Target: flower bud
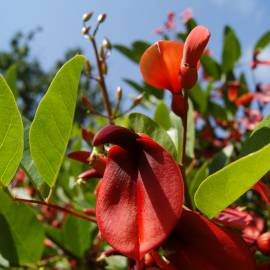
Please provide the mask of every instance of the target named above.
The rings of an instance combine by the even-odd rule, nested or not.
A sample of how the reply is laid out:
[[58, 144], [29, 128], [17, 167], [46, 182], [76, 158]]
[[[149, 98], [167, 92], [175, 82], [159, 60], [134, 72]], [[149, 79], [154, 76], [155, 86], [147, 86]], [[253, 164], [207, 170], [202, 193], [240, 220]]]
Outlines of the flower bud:
[[82, 21], [85, 22], [89, 21], [93, 15], [93, 12], [88, 12], [84, 14], [82, 18]]
[[116, 96], [119, 101], [122, 99], [122, 89], [119, 85], [116, 90]]
[[107, 15], [104, 13], [99, 15], [97, 20], [99, 24], [100, 23], [103, 23], [105, 20]]
[[144, 94], [139, 94], [134, 100], [132, 106], [133, 107], [134, 107], [140, 104], [142, 101], [144, 97]]
[[85, 60], [84, 69], [86, 73], [86, 74], [90, 74], [92, 70], [92, 66], [90, 62], [87, 60], [86, 62]]
[[82, 33], [85, 37], [86, 36], [88, 35], [90, 30], [90, 26], [86, 26], [82, 28]]
[[102, 43], [102, 46], [107, 49], [110, 50], [111, 50], [112, 46], [110, 42], [107, 38], [105, 38]]
[[88, 112], [93, 112], [94, 110], [94, 108], [92, 104], [89, 99], [85, 96], [82, 96], [81, 99], [82, 104], [90, 111]]

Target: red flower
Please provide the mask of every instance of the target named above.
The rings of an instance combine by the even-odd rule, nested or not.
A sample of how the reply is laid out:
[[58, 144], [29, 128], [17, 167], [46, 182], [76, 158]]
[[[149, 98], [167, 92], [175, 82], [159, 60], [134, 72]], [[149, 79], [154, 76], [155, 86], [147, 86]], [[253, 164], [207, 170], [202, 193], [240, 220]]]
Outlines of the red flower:
[[215, 221], [223, 225], [223, 226], [231, 228], [240, 230], [242, 233], [241, 238], [249, 245], [253, 245], [256, 240], [262, 232], [264, 228], [264, 222], [262, 218], [251, 214], [246, 211], [241, 210], [237, 208], [226, 208], [217, 216], [213, 219]]
[[149, 251], [160, 244], [168, 235], [177, 223], [182, 211], [184, 193], [182, 176], [178, 165], [173, 159], [170, 154], [150, 138], [145, 135], [139, 135], [125, 128], [116, 126], [107, 126], [97, 133], [93, 141], [94, 146], [110, 143], [115, 145], [110, 148], [108, 154], [108, 159], [103, 178], [101, 179], [98, 191], [96, 207], [96, 216], [99, 229], [103, 238], [114, 248], [123, 254], [138, 261]]
[[242, 106], [240, 105], [244, 106], [248, 105], [253, 101], [254, 97], [254, 93], [246, 93], [248, 94], [244, 94], [239, 97], [235, 100], [235, 104], [238, 106]]
[[204, 26], [197, 26], [189, 34], [185, 43], [174, 41], [170, 41], [162, 40], [157, 42], [148, 48], [143, 55], [140, 62], [140, 67], [143, 78], [149, 84], [159, 89], [167, 89], [176, 94], [180, 93], [182, 88], [191, 89], [197, 81], [197, 70], [199, 66], [199, 59], [203, 52], [207, 44], [210, 37], [209, 31]]
[[257, 182], [253, 188], [256, 192], [258, 192], [263, 200], [269, 205], [270, 205], [270, 188], [261, 180], [258, 182]]
[[232, 81], [234, 82], [230, 82], [228, 85], [228, 97], [229, 101], [233, 102], [236, 101], [238, 94], [238, 92], [240, 85], [239, 81]]
[[256, 270], [255, 261], [246, 245], [238, 235], [224, 228], [218, 226], [201, 215], [195, 212], [184, 210], [180, 220], [174, 231], [165, 243], [164, 247], [168, 254], [167, 258], [171, 264], [175, 265], [176, 269], [195, 270], [199, 269], [208, 270], [240, 270], [238, 269], [252, 270]]

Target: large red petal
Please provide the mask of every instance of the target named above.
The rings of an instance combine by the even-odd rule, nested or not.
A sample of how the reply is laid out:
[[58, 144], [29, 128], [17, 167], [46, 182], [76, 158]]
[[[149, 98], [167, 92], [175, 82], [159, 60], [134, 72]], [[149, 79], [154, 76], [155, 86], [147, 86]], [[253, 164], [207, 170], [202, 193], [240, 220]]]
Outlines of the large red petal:
[[96, 209], [98, 226], [103, 237], [111, 246], [125, 255], [134, 259], [140, 259], [150, 250], [158, 245], [165, 239], [175, 226], [180, 216], [183, 203], [183, 183], [181, 174], [178, 165], [166, 151], [150, 139], [141, 138], [138, 141], [142, 148], [135, 157], [134, 152], [130, 152], [118, 146], [112, 147], [109, 152], [108, 163], [98, 192]]
[[239, 236], [232, 232], [220, 227], [208, 220], [200, 214], [186, 210], [184, 210], [175, 231], [166, 242], [165, 247], [168, 251], [168, 258], [178, 269], [193, 270], [201, 269], [206, 270], [240, 270], [238, 269], [252, 270], [256, 270], [255, 261], [248, 248]]
[[159, 89], [167, 89], [175, 93], [179, 93], [181, 89], [180, 66], [182, 58], [183, 48], [183, 43], [175, 41], [167, 41], [163, 40], [157, 42], [148, 48], [143, 55], [140, 62], [140, 69], [145, 82]]

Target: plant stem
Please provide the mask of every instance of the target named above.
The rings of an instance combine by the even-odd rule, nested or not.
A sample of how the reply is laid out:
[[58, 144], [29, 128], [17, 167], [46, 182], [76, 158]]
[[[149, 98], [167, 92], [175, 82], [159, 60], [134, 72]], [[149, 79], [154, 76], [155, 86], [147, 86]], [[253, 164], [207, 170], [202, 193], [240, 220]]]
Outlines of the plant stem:
[[112, 117], [112, 110], [111, 105], [109, 99], [108, 93], [105, 81], [104, 76], [102, 69], [102, 65], [98, 52], [96, 41], [94, 36], [92, 36], [88, 38], [91, 42], [93, 47], [97, 65], [99, 74], [98, 82], [100, 86], [102, 94], [104, 105], [107, 111], [110, 123], [112, 123], [113, 122]]
[[62, 211], [77, 217], [83, 219], [96, 223], [96, 220], [92, 217], [83, 214], [74, 210], [59, 206], [59, 205], [54, 204], [45, 202], [46, 201], [40, 201], [31, 199], [17, 198], [15, 196], [14, 200], [20, 202], [34, 204], [43, 205], [49, 207], [54, 208], [60, 211]]
[[188, 97], [187, 92], [184, 88], [183, 90], [184, 98], [184, 103], [186, 108], [184, 114], [182, 118], [183, 129], [182, 130], [182, 148], [181, 165], [181, 169], [185, 187], [185, 193], [186, 205], [191, 208], [192, 206], [191, 198], [189, 192], [186, 177], [186, 173], [185, 169], [186, 163], [186, 152], [187, 134], [187, 126], [188, 108]]

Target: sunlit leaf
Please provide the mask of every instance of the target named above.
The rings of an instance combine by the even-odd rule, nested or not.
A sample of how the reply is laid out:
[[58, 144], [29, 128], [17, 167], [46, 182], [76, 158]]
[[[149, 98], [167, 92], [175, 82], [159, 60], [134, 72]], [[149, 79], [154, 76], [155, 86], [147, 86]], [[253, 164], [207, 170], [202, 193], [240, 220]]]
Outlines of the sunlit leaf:
[[21, 160], [23, 152], [23, 125], [20, 113], [16, 104], [13, 94], [5, 80], [1, 75], [0, 78], [0, 138], [0, 183], [7, 186], [15, 174]]
[[18, 96], [17, 83], [16, 85], [17, 77], [17, 66], [14, 64], [7, 69], [7, 70], [4, 77], [5, 77], [6, 81], [8, 84], [15, 98], [16, 100]]
[[24, 171], [28, 177], [34, 184], [36, 187], [41, 193], [43, 198], [47, 198], [49, 191], [49, 187], [43, 180], [36, 167], [35, 166], [34, 162], [32, 159], [30, 151], [29, 138], [29, 131], [31, 123], [28, 119], [24, 118], [23, 120], [24, 124], [24, 148], [23, 157], [21, 161], [20, 166]]
[[30, 129], [30, 149], [32, 157], [39, 172], [43, 179], [50, 187], [54, 186], [58, 174], [64, 157], [69, 138], [71, 133], [77, 96], [78, 87], [81, 71], [85, 60], [85, 56], [78, 55], [70, 60], [58, 71], [47, 92], [40, 102]]
[[269, 158], [270, 154], [270, 144], [257, 151], [235, 161], [205, 179], [199, 187], [195, 195], [195, 201], [197, 208], [210, 218], [212, 218], [225, 208], [231, 204], [258, 182], [261, 178], [270, 168]]

